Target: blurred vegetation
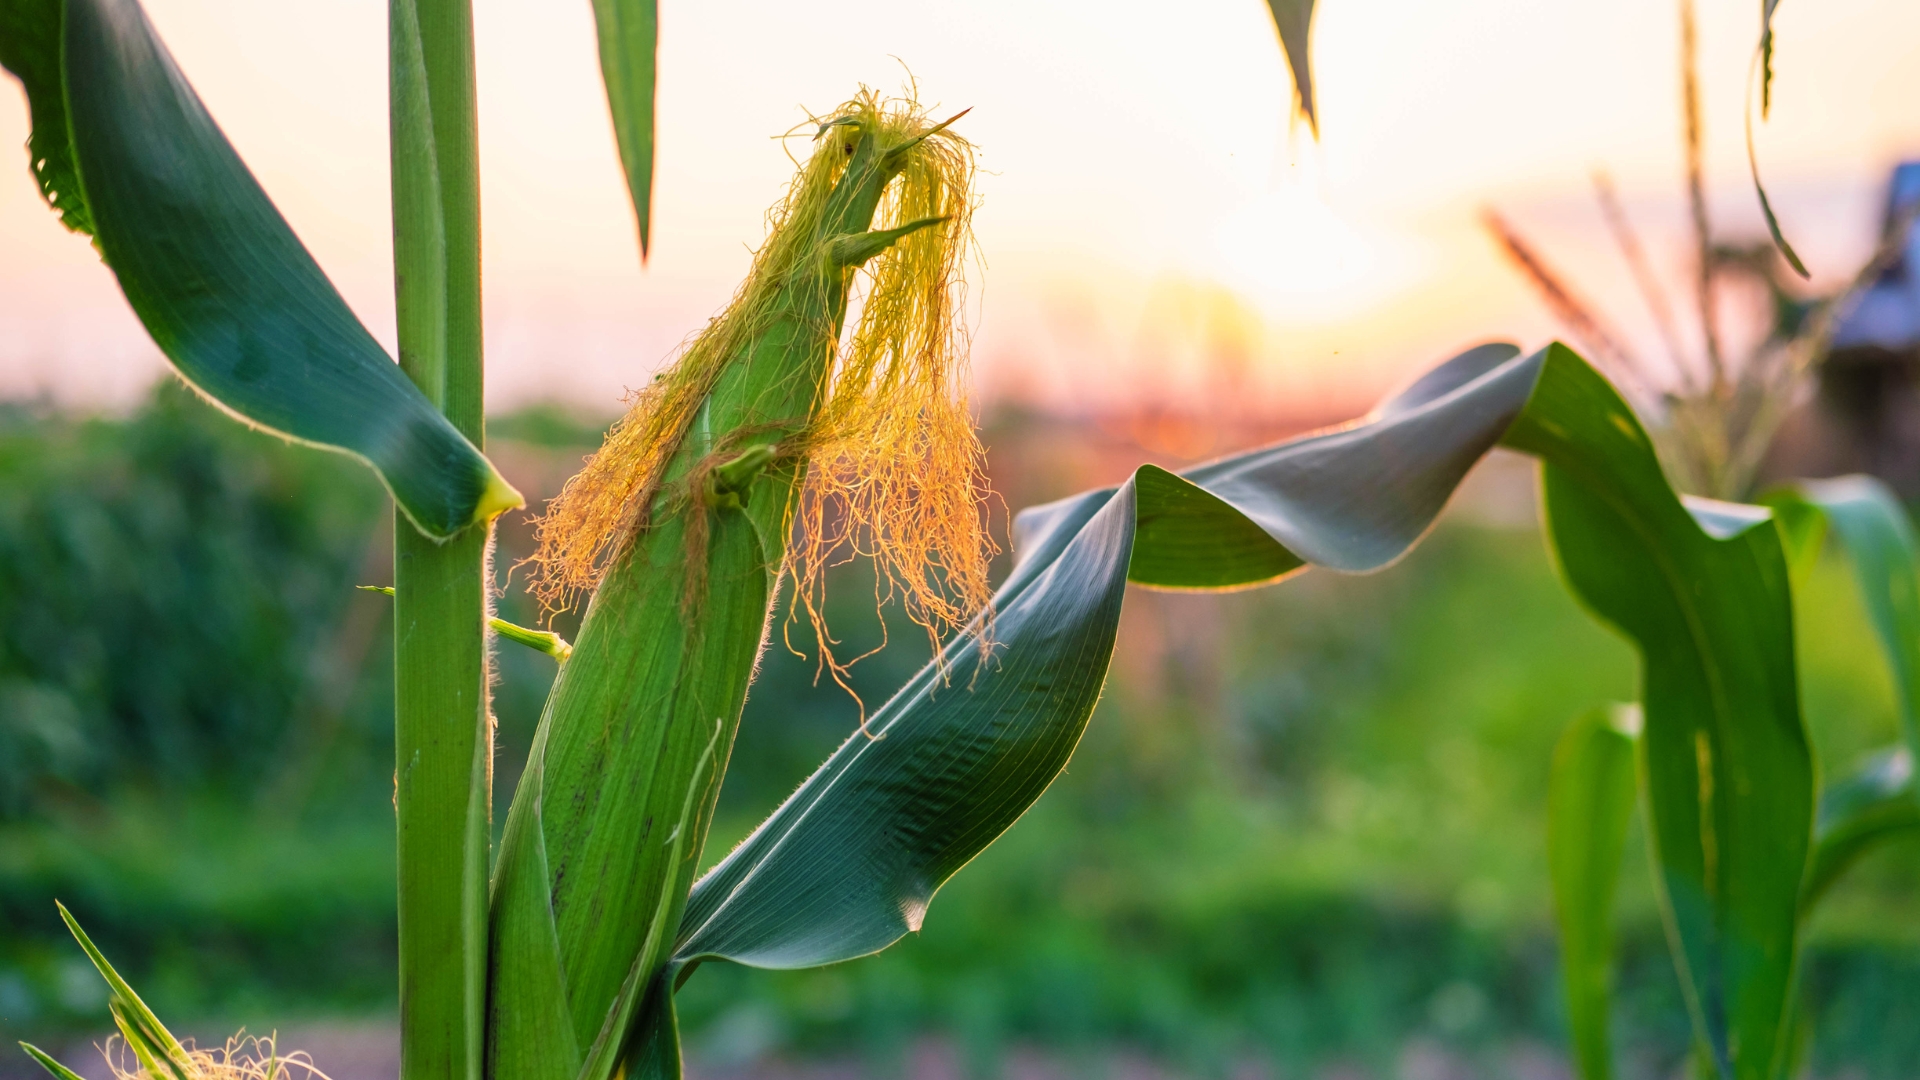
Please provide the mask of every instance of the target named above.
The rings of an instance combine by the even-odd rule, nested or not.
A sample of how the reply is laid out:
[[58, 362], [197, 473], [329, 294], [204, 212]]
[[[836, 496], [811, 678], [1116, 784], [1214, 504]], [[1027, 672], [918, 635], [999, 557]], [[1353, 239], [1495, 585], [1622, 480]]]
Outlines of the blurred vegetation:
[[[1278, 589], [1223, 596], [1146, 593], [1130, 598], [1108, 691], [1074, 764], [1040, 805], [941, 894], [921, 933], [878, 957], [816, 971], [773, 974], [715, 965], [698, 972], [680, 997], [689, 1053], [722, 1068], [772, 1053], [860, 1055], [884, 1069], [922, 1032], [950, 1034], [974, 1076], [992, 1076], [1008, 1046], [1038, 1042], [1075, 1055], [1124, 1042], [1198, 1074], [1221, 1075], [1249, 1057], [1289, 1067], [1338, 1058], [1383, 1069], [1409, 1038], [1492, 1058], [1518, 1041], [1560, 1046], [1562, 1029], [1544, 857], [1546, 763], [1561, 726], [1584, 707], [1634, 694], [1634, 658], [1561, 591], [1534, 529], [1477, 522], [1469, 506], [1397, 568], [1363, 579], [1311, 574]], [[126, 419], [81, 419], [26, 405], [0, 411], [0, 1035], [98, 1028], [105, 1002], [52, 912], [63, 898], [165, 1016], [271, 1029], [301, 1017], [393, 1009], [390, 632], [385, 599], [350, 587], [388, 581], [386, 498], [360, 466], [247, 431], [170, 385]], [[1817, 1062], [1880, 1077], [1910, 1074], [1920, 1043], [1920, 847], [1885, 849], [1841, 884], [1816, 928], [1806, 981], [1818, 1009]], [[715, 861], [856, 725], [856, 704], [775, 638], [751, 694], [708, 858]], [[1800, 616], [1805, 701], [1826, 772], [1837, 773], [1894, 736], [1892, 691], [1842, 563], [1820, 566]], [[1627, 954], [1619, 1033], [1628, 1075], [1670, 1075], [1689, 1038], [1641, 856], [1629, 856], [1622, 906]], [[493, 423], [494, 456], [525, 491], [550, 494], [597, 440], [597, 424], [545, 407]], [[1061, 465], [1047, 420], [1007, 412], [990, 432], [996, 482], [1013, 508], [1101, 479]], [[498, 807], [503, 812], [554, 668], [543, 654], [500, 646]], [[890, 647], [855, 667], [856, 688], [873, 707], [925, 658], [925, 638], [896, 615]], [[862, 567], [849, 564], [834, 583], [832, 622], [850, 654], [881, 641]], [[503, 527], [495, 573], [502, 581], [529, 541], [523, 519]], [[510, 590], [502, 614], [529, 624], [538, 615]]]

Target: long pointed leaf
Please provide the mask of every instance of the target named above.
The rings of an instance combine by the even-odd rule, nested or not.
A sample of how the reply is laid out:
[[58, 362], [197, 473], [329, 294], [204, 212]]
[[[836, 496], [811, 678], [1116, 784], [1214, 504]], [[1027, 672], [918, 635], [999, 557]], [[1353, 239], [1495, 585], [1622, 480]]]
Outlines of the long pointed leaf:
[[299, 441], [354, 454], [373, 465], [415, 525], [431, 536], [444, 537], [520, 503], [520, 497], [393, 363], [351, 312], [233, 150], [163, 46], [135, 0], [0, 0], [0, 61], [23, 80], [36, 124], [31, 148], [44, 191], [70, 227], [90, 229], [135, 313], [184, 379], [215, 402], [250, 423]]
[[654, 170], [654, 136], [658, 23], [656, 0], [593, 0], [602, 74], [607, 93], [619, 154], [635, 212], [643, 260], [650, 247], [651, 189]]

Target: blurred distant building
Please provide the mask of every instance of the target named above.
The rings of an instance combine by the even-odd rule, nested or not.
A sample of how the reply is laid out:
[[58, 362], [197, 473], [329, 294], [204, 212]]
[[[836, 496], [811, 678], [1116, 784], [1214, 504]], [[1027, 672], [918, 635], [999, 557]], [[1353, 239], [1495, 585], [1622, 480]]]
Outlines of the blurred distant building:
[[1920, 205], [1920, 160], [1898, 164], [1890, 181], [1881, 226], [1883, 240], [1905, 229], [1891, 262], [1838, 316], [1827, 355], [1818, 368], [1817, 397], [1782, 427], [1766, 471], [1773, 476], [1822, 476], [1864, 471], [1885, 479], [1910, 500], [1920, 497], [1920, 227], [1915, 227], [1915, 208]]

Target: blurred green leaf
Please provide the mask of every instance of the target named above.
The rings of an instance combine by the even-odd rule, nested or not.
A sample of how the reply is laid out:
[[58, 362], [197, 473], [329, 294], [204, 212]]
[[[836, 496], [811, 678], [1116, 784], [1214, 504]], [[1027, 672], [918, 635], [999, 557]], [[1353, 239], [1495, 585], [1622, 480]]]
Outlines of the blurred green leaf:
[[1594, 615], [1634, 642], [1644, 663], [1644, 763], [1649, 830], [1660, 894], [1683, 990], [1698, 1033], [1722, 1074], [1742, 1080], [1770, 1080], [1780, 1054], [1797, 953], [1797, 900], [1812, 827], [1814, 768], [1798, 702], [1787, 567], [1779, 532], [1765, 509], [1676, 496], [1664, 480], [1647, 435], [1617, 393], [1586, 366], [1555, 345], [1531, 402], [1504, 442], [1543, 457], [1545, 511], [1551, 542], [1570, 588]]
[[1905, 747], [1889, 747], [1872, 756], [1859, 770], [1822, 792], [1813, 856], [1808, 868], [1802, 896], [1802, 908], [1810, 912], [1827, 891], [1852, 864], [1878, 844], [1920, 831], [1920, 793], [1916, 793], [1912, 753]]
[[347, 307], [228, 143], [157, 37], [135, 0], [65, 0], [64, 5], [43, 0], [6, 0], [0, 11], [0, 59], [27, 85], [36, 124], [32, 150], [44, 190], [71, 228], [88, 228], [148, 332], [188, 382], [242, 419], [293, 439], [354, 454], [375, 467], [413, 523], [430, 536], [444, 537], [521, 502], [518, 495], [399, 370]]
[[1636, 797], [1635, 746], [1641, 717], [1630, 705], [1593, 710], [1577, 719], [1564, 733], [1554, 753], [1549, 789], [1548, 854], [1560, 938], [1562, 970], [1578, 1075], [1584, 1080], [1605, 1080], [1612, 1076], [1609, 1021], [1614, 961], [1613, 908], [1622, 855]]
[[[1894, 678], [1900, 702], [1902, 734], [1910, 750], [1920, 750], [1920, 573], [1916, 573], [1916, 559], [1920, 554], [1911, 523], [1897, 497], [1881, 481], [1862, 474], [1831, 479], [1801, 481], [1795, 486], [1804, 503], [1824, 515], [1837, 539], [1845, 546], [1859, 590]], [[1774, 496], [1775, 503], [1791, 506], [1795, 501], [1789, 493]]]
[[601, 67], [620, 157], [636, 217], [643, 260], [649, 251], [651, 187], [653, 177], [657, 41], [658, 24], [656, 0], [593, 0]]

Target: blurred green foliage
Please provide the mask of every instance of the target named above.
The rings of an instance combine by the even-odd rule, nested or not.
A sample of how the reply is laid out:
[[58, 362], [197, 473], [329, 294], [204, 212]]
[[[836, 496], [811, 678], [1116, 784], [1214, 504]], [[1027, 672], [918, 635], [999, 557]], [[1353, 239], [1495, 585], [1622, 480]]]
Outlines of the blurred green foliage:
[[[1562, 726], [1580, 710], [1635, 693], [1632, 653], [1573, 606], [1532, 528], [1493, 528], [1456, 516], [1402, 565], [1365, 579], [1314, 573], [1276, 589], [1229, 595], [1130, 596], [1108, 690], [1075, 762], [1038, 807], [943, 891], [918, 934], [878, 957], [805, 973], [703, 967], [679, 997], [690, 1054], [714, 1068], [772, 1053], [860, 1055], [884, 1070], [929, 1030], [953, 1036], [972, 1076], [994, 1076], [1008, 1047], [1028, 1041], [1087, 1056], [1124, 1042], [1206, 1076], [1255, 1058], [1288, 1067], [1339, 1058], [1384, 1071], [1408, 1039], [1427, 1039], [1488, 1060], [1519, 1042], [1563, 1043], [1543, 841], [1547, 761]], [[97, 983], [60, 928], [51, 900], [63, 898], [169, 1020], [269, 1029], [309, 1016], [393, 1008], [390, 634], [385, 599], [349, 586], [387, 581], [387, 504], [355, 463], [249, 432], [172, 388], [125, 419], [78, 419], [16, 405], [0, 420], [0, 1035], [97, 1028], [104, 1016]], [[1815, 926], [1806, 980], [1818, 1009], [1815, 1061], [1900, 1077], [1920, 1055], [1920, 848], [1882, 850], [1839, 885]], [[778, 625], [744, 718], [707, 861], [715, 861], [843, 738], [859, 736], [855, 702], [783, 645]], [[1829, 776], [1894, 738], [1893, 692], [1842, 562], [1821, 563], [1799, 613], [1807, 712]], [[1689, 1036], [1636, 835], [1622, 886], [1624, 965], [1617, 1034], [1625, 1076], [1671, 1075]], [[538, 408], [495, 421], [489, 449], [529, 495], [548, 494], [598, 439], [598, 424]], [[546, 655], [499, 646], [497, 807], [503, 812], [554, 669]], [[1020, 440], [1017, 416], [995, 428], [995, 471], [1015, 506], [1086, 486]], [[881, 643], [867, 570], [852, 563], [833, 581], [831, 621], [849, 655]], [[855, 667], [856, 688], [871, 708], [926, 658], [925, 637], [895, 616], [890, 647]], [[503, 527], [496, 577], [529, 547], [523, 519]], [[538, 617], [510, 588], [501, 614], [525, 624]]]

